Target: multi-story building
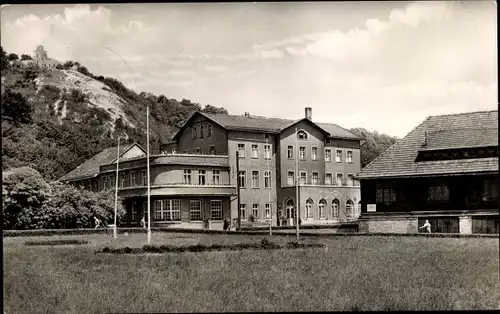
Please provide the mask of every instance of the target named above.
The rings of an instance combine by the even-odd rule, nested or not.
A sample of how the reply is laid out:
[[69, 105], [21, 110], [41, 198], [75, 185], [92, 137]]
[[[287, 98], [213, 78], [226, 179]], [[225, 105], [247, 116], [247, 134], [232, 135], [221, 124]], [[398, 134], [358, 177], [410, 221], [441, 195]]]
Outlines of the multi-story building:
[[[251, 116], [248, 112], [243, 116], [212, 114], [196, 112], [188, 119], [174, 136], [172, 142], [162, 147], [162, 154], [151, 156], [151, 211], [157, 223], [164, 221], [171, 222], [174, 214], [177, 221], [188, 222], [209, 218], [216, 221], [227, 218], [234, 219], [238, 217], [237, 182], [239, 182], [241, 220], [271, 221], [275, 225], [283, 223], [294, 224], [295, 205], [298, 204], [302, 224], [334, 223], [357, 219], [360, 211], [360, 188], [353, 175], [360, 171], [360, 139], [349, 131], [335, 124], [314, 123], [311, 118], [311, 108], [306, 108], [305, 117], [296, 121], [283, 119]], [[122, 157], [119, 164], [120, 181], [119, 193], [125, 199], [129, 222], [136, 222], [142, 217], [146, 199], [146, 184], [138, 184], [137, 176], [143, 177], [146, 169], [146, 159], [144, 155], [126, 159]], [[114, 159], [99, 166], [99, 176], [102, 180], [116, 171], [116, 164]], [[79, 181], [78, 177], [69, 173], [62, 181]], [[239, 155], [239, 172], [236, 174], [236, 151]], [[132, 182], [133, 172], [136, 178]], [[166, 209], [166, 216], [162, 216]]]
[[498, 199], [499, 195], [498, 172], [498, 111], [477, 112], [428, 117], [424, 122], [366, 166], [356, 177], [361, 180], [362, 204], [362, 213], [360, 219], [360, 230], [367, 232], [381, 232], [414, 233], [425, 231], [421, 228], [426, 220], [431, 224], [431, 232], [446, 233], [499, 233]]

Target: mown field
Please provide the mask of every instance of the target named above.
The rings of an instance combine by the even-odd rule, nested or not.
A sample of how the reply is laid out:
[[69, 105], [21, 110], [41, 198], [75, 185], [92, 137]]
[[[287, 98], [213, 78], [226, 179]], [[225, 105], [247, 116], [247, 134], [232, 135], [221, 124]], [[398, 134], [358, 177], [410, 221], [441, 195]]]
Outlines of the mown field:
[[[121, 235], [117, 244], [110, 235], [27, 237], [4, 238], [4, 308], [7, 313], [84, 313], [139, 312], [311, 311], [376, 310], [453, 310], [498, 309], [500, 305], [499, 238], [459, 238], [383, 237], [373, 236], [304, 238], [305, 242], [321, 242], [327, 244], [325, 248], [286, 250], [267, 250], [164, 254], [160, 255], [127, 255], [95, 254], [96, 250], [105, 247], [140, 247], [146, 243], [146, 234]], [[154, 233], [153, 244], [181, 245], [246, 243], [259, 242], [266, 236]], [[90, 241], [85, 245], [45, 246], [26, 246], [26, 240], [80, 239]], [[267, 238], [277, 244], [295, 240], [293, 235]]]

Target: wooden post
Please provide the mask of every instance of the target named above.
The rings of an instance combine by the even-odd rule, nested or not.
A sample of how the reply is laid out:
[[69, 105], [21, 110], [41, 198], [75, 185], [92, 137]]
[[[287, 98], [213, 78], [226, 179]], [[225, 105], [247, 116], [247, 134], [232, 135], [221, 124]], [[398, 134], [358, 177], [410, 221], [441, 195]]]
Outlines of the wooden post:
[[236, 171], [237, 191], [237, 218], [238, 216], [237, 225], [238, 231], [242, 230], [241, 229], [241, 221], [240, 202], [240, 192], [239, 173], [239, 153], [240, 152], [236, 151]]

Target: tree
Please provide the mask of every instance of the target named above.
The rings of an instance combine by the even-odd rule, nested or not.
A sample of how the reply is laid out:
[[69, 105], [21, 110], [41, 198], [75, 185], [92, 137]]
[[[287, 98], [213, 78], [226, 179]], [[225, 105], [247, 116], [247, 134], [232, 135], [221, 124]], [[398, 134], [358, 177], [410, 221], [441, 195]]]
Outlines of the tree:
[[2, 71], [7, 68], [9, 64], [8, 61], [7, 55], [3, 48], [3, 47], [0, 46], [0, 64]]
[[32, 60], [32, 57], [31, 56], [26, 54], [22, 54], [21, 57], [21, 61], [28, 60]]
[[9, 61], [12, 61], [19, 60], [19, 59], [18, 55], [14, 53], [10, 53], [7, 58], [8, 58]]
[[31, 122], [32, 107], [27, 101], [20, 93], [14, 92], [8, 89], [1, 95], [2, 108], [1, 106], [2, 119], [6, 118], [15, 122], [26, 123]]
[[223, 114], [228, 115], [228, 113], [226, 109], [221, 107], [219, 108], [216, 107], [209, 104], [210, 105], [206, 105], [202, 112], [210, 114]]

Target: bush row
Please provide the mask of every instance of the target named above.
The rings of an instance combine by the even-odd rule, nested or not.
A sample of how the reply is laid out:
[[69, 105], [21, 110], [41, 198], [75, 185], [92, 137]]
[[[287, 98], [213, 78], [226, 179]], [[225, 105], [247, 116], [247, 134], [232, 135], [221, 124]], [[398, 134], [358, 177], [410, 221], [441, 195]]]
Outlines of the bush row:
[[261, 249], [265, 250], [284, 249], [315, 248], [324, 247], [325, 245], [321, 243], [317, 243], [311, 244], [295, 242], [289, 242], [284, 246], [273, 243], [264, 238], [261, 243], [245, 244], [220, 244], [204, 245], [200, 244], [189, 246], [182, 246], [180, 247], [164, 245], [158, 246], [146, 245], [142, 248], [129, 248], [129, 247], [114, 249], [107, 247], [95, 253], [129, 254], [154, 253], [170, 253], [193, 252], [222, 251], [258, 250]]
[[50, 245], [48, 246], [57, 245], [67, 245], [84, 244], [88, 244], [89, 242], [90, 241], [71, 239], [67, 239], [63, 240], [57, 240], [37, 241], [29, 241], [25, 242], [25, 245], [37, 246]]

